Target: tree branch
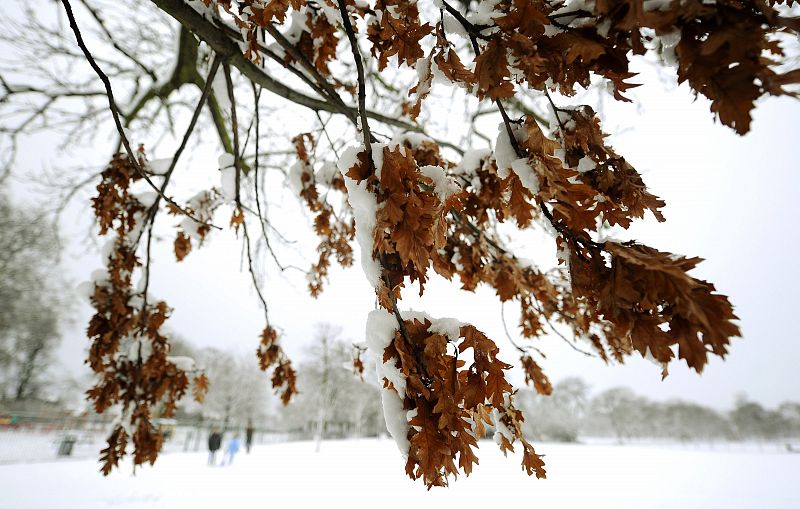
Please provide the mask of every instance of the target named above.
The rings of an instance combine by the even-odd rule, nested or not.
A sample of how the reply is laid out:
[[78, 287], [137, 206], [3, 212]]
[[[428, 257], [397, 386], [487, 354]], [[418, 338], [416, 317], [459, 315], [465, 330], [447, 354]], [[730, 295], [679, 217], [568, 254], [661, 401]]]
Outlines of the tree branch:
[[145, 65], [127, 50], [119, 45], [106, 26], [99, 12], [94, 8], [85, 0], [79, 0], [82, 5], [87, 9], [100, 27], [102, 31], [112, 45], [117, 50], [130, 60], [150, 77], [154, 83], [158, 82], [158, 77], [155, 73], [154, 70]]
[[358, 85], [358, 111], [361, 122], [360, 129], [363, 133], [363, 139], [369, 166], [373, 169], [372, 151], [371, 144], [374, 139], [370, 131], [366, 106], [366, 82], [363, 64], [357, 40], [354, 33], [350, 18], [343, 0], [338, 0], [339, 9], [343, 20], [343, 25], [349, 41], [357, 71]]
[[[323, 111], [342, 114], [341, 109], [330, 101], [308, 96], [280, 82], [268, 74], [262, 69], [245, 58], [236, 42], [227, 35], [224, 29], [208, 21], [181, 0], [150, 0], [157, 6], [205, 41], [213, 49], [250, 80], [267, 90], [294, 103], [316, 111]], [[367, 117], [388, 125], [409, 131], [426, 134], [424, 129], [417, 125], [370, 110], [365, 111]], [[463, 154], [463, 149], [449, 142], [434, 139], [438, 144]], [[347, 109], [354, 118], [358, 113], [358, 109], [347, 105]]]

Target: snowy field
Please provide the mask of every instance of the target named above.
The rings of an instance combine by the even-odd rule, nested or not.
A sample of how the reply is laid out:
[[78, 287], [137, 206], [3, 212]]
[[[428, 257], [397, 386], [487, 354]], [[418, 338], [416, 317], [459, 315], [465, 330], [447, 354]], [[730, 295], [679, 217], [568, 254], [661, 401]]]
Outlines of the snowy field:
[[0, 465], [0, 507], [17, 509], [57, 507], [61, 509], [230, 508], [299, 507], [367, 507], [371, 508], [446, 507], [461, 503], [474, 507], [491, 507], [520, 502], [524, 507], [649, 508], [800, 508], [800, 454], [706, 450], [636, 446], [539, 444], [538, 451], [546, 454], [548, 480], [536, 480], [523, 474], [516, 458], [504, 459], [491, 442], [481, 442], [480, 465], [469, 478], [461, 477], [448, 488], [428, 490], [404, 477], [403, 463], [392, 440], [325, 441], [317, 454], [313, 443], [303, 442], [256, 446], [250, 455], [239, 454], [231, 467], [207, 467], [205, 453], [175, 453], [162, 456], [153, 468], [139, 468], [133, 476], [129, 465], [103, 479], [94, 460], [74, 459], [47, 462]]

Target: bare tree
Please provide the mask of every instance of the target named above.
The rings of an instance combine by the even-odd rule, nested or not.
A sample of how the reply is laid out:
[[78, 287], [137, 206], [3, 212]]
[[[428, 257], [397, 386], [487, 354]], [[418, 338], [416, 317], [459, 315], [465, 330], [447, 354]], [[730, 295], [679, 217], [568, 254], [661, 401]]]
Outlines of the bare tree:
[[619, 442], [621, 443], [635, 436], [641, 428], [641, 409], [643, 401], [634, 394], [628, 387], [615, 387], [602, 392], [593, 399], [591, 410], [594, 418], [605, 419]]
[[35, 209], [23, 209], [11, 203], [5, 192], [0, 192], [0, 287], [0, 399], [13, 399], [17, 400], [34, 399], [40, 396], [54, 359], [55, 351], [61, 339], [60, 334], [63, 313], [68, 309], [64, 295], [67, 290], [57, 269], [58, 254], [56, 233], [41, 212]]
[[316, 451], [318, 452], [324, 435], [331, 410], [334, 404], [334, 399], [339, 389], [334, 379], [333, 364], [335, 357], [342, 358], [339, 351], [331, 351], [331, 347], [335, 345], [341, 333], [341, 329], [335, 329], [329, 324], [318, 324], [316, 333], [314, 349], [318, 350], [317, 360], [319, 370], [316, 379], [309, 385], [315, 388], [316, 403], [317, 411], [314, 434]]
[[[352, 371], [352, 346], [341, 338], [341, 328], [328, 323], [317, 324], [314, 340], [305, 351], [305, 361], [298, 366], [298, 385], [300, 393], [291, 406], [282, 412], [288, 424], [310, 429], [314, 437], [316, 451], [320, 449], [322, 440], [331, 436], [340, 437], [350, 434], [357, 436], [376, 432], [376, 421], [380, 420], [378, 391], [368, 374], [363, 382]], [[383, 431], [383, 424], [379, 423], [378, 430]]]
[[579, 439], [584, 418], [589, 406], [589, 387], [583, 379], [576, 377], [569, 377], [554, 385], [552, 393], [548, 396], [539, 395], [532, 391], [527, 391], [519, 396], [520, 405], [526, 412], [526, 419], [524, 429], [531, 437], [566, 442], [575, 442]]
[[268, 399], [267, 383], [263, 375], [252, 361], [215, 348], [207, 348], [198, 352], [196, 362], [204, 371], [209, 380], [210, 387], [200, 410], [206, 418], [221, 423], [223, 430], [234, 429], [244, 426], [249, 419], [261, 419], [265, 416]]

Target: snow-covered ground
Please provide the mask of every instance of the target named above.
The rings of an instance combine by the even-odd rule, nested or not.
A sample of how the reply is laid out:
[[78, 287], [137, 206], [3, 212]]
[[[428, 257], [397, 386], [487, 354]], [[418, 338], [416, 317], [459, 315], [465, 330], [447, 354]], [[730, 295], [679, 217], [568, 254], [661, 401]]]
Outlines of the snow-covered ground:
[[0, 507], [17, 509], [57, 507], [61, 509], [128, 508], [181, 508], [348, 507], [356, 508], [447, 507], [462, 503], [474, 507], [491, 507], [513, 503], [526, 507], [657, 508], [800, 508], [800, 454], [631, 446], [538, 444], [537, 451], [546, 454], [548, 480], [529, 478], [521, 471], [517, 458], [503, 458], [492, 442], [481, 442], [479, 468], [468, 478], [462, 476], [448, 488], [427, 490], [404, 476], [403, 463], [392, 440], [325, 441], [318, 454], [310, 441], [256, 446], [250, 455], [239, 454], [231, 467], [208, 467], [205, 453], [175, 453], [162, 456], [154, 467], [138, 468], [133, 476], [130, 464], [106, 478], [101, 477], [96, 460], [70, 459], [49, 462], [0, 465]]

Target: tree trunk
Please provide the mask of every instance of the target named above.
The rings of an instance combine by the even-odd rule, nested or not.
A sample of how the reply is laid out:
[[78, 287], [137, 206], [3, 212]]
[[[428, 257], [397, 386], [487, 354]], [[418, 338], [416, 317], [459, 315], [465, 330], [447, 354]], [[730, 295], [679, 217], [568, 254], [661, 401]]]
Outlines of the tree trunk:
[[29, 398], [36, 395], [35, 391], [29, 392], [30, 383], [33, 377], [37, 359], [44, 346], [44, 341], [39, 339], [34, 348], [28, 351], [24, 361], [20, 369], [19, 377], [16, 385], [15, 398], [18, 401]]

